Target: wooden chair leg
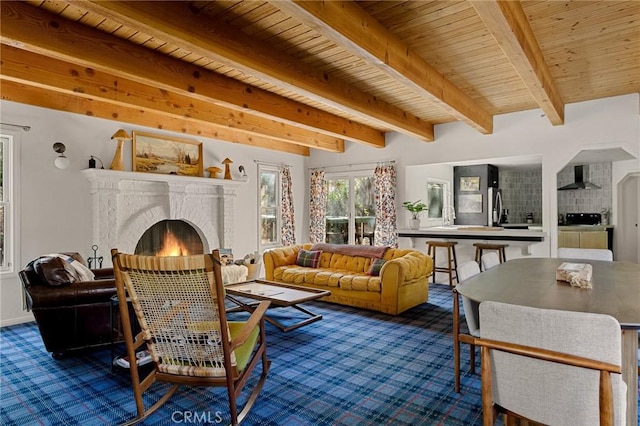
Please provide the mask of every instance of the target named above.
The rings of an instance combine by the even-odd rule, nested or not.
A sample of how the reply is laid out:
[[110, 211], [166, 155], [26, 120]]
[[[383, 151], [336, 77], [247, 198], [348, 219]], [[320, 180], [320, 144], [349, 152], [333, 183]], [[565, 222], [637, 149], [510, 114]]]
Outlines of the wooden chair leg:
[[453, 258], [452, 273], [455, 273], [455, 278], [457, 283], [459, 283], [459, 280], [457, 270], [457, 258], [455, 248], [455, 246], [452, 246], [451, 249]]
[[492, 388], [492, 378], [490, 356], [490, 349], [485, 346], [481, 346], [481, 382], [482, 396], [483, 418], [483, 426], [491, 426], [494, 424], [496, 416], [496, 411], [493, 403]]
[[471, 344], [470, 345], [470, 370], [471, 374], [475, 374], [475, 345]]
[[449, 281], [450, 287], [454, 286], [453, 285], [452, 259], [452, 255], [451, 248], [447, 248], [447, 262]]
[[453, 329], [454, 351], [454, 389], [456, 393], [460, 393], [460, 354], [459, 327], [460, 329], [459, 320], [459, 297], [457, 292], [454, 287], [453, 292]]

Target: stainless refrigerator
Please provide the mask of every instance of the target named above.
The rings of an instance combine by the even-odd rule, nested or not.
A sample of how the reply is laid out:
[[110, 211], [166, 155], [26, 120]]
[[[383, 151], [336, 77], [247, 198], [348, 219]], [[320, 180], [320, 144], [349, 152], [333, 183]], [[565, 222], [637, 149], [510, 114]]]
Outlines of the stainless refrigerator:
[[487, 212], [487, 226], [499, 226], [504, 220], [503, 214], [504, 210], [502, 195], [502, 190], [498, 188], [489, 187], [488, 190], [487, 201], [488, 205]]

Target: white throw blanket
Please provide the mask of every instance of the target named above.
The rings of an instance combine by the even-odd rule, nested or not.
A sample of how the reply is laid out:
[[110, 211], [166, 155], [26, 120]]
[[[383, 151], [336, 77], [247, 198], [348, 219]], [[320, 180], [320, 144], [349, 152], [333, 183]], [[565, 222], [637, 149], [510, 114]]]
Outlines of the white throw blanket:
[[232, 283], [243, 282], [247, 280], [248, 270], [247, 266], [241, 265], [230, 264], [222, 267], [222, 276], [223, 284], [228, 284]]

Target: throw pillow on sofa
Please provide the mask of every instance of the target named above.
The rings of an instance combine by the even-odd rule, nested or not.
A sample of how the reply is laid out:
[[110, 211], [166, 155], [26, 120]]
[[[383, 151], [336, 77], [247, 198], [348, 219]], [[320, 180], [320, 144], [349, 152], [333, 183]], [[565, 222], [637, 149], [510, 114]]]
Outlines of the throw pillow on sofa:
[[83, 264], [84, 260], [78, 253], [64, 253], [62, 254], [53, 254], [42, 256], [31, 262], [32, 266], [34, 270], [41, 280], [52, 286], [57, 286], [69, 284], [78, 281], [90, 281], [94, 279], [94, 273]]
[[369, 271], [368, 269], [367, 275], [374, 276], [378, 276], [380, 275], [380, 271], [386, 260], [382, 259], [374, 258], [376, 259], [372, 259], [371, 265]]
[[319, 264], [320, 258], [322, 251], [320, 250], [314, 250], [316, 251], [310, 250], [300, 249], [297, 256], [296, 263], [299, 266], [317, 268]]

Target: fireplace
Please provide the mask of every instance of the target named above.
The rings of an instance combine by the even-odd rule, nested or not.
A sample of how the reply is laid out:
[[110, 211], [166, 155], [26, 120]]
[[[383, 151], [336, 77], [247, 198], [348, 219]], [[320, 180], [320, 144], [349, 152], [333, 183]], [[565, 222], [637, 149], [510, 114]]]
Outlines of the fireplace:
[[136, 246], [134, 253], [141, 255], [172, 256], [180, 256], [198, 254], [204, 254], [204, 249], [201, 237], [193, 226], [182, 220], [163, 220], [158, 222], [145, 231]]
[[[124, 253], [135, 253], [139, 242], [146, 232], [157, 233], [151, 230], [156, 224], [181, 222], [180, 228], [185, 229], [184, 224], [192, 230], [186, 231], [191, 235], [196, 234], [202, 247], [196, 244], [199, 253], [206, 253], [216, 248], [234, 246], [234, 224], [236, 189], [246, 182], [217, 179], [95, 169], [88, 169], [83, 171], [90, 183], [92, 199], [92, 244], [98, 245], [100, 254], [108, 260], [111, 248], [115, 248]], [[184, 233], [171, 229], [174, 235]], [[143, 243], [148, 246], [156, 243]], [[153, 240], [161, 239], [156, 235]]]

